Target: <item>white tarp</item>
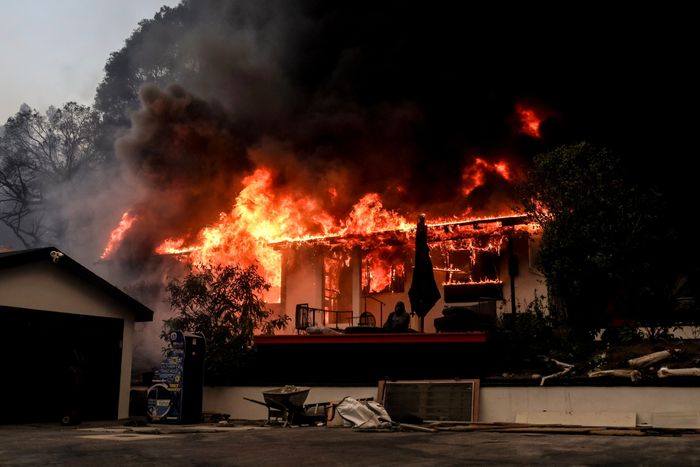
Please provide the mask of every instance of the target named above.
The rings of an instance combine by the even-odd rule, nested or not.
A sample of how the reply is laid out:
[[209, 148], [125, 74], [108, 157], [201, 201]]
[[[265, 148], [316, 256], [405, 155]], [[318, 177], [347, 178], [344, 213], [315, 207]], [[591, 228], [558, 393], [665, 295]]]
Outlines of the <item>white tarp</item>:
[[350, 423], [352, 427], [359, 428], [387, 428], [391, 427], [391, 418], [384, 408], [380, 403], [373, 401], [359, 401], [351, 397], [345, 397], [335, 408], [336, 412], [346, 421]]

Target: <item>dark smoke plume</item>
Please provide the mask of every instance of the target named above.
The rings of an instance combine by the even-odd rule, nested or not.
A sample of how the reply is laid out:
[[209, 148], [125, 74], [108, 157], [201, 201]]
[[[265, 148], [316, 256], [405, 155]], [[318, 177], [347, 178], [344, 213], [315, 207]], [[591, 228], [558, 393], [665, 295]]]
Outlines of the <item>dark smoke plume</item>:
[[[466, 200], [460, 200], [461, 168], [474, 158], [473, 152], [502, 148], [516, 141], [507, 120], [513, 111], [513, 97], [494, 97], [482, 88], [494, 71], [460, 62], [451, 50], [461, 41], [466, 52], [482, 48], [463, 33], [455, 16], [444, 29], [430, 23], [437, 18], [417, 4], [387, 3], [371, 6], [362, 2], [246, 1], [231, 2], [213, 1], [187, 2], [142, 30], [143, 39], [121, 52], [145, 67], [169, 59], [170, 80], [160, 79], [161, 88], [146, 84], [140, 89], [140, 109], [132, 114], [129, 131], [117, 141], [117, 155], [143, 183], [146, 191], [131, 213], [140, 219], [129, 232], [121, 250], [134, 259], [142, 258], [166, 237], [192, 236], [203, 226], [216, 220], [218, 213], [228, 211], [240, 187], [240, 179], [260, 164], [273, 170], [277, 191], [316, 194], [329, 212], [343, 218], [355, 202], [368, 192], [380, 192], [387, 208], [409, 213], [428, 210], [433, 216], [454, 214], [456, 200], [462, 210]], [[107, 102], [109, 87], [103, 84], [97, 102]], [[105, 83], [119, 82], [119, 75], [107, 76]], [[328, 197], [330, 188], [336, 188], [338, 197]], [[505, 151], [514, 160], [518, 151]], [[462, 19], [476, 13], [462, 11]], [[181, 19], [176, 27], [171, 15]]]
[[218, 213], [228, 210], [240, 187], [240, 175], [250, 166], [243, 146], [237, 138], [223, 109], [194, 97], [177, 86], [172, 86], [165, 91], [149, 86], [143, 86], [140, 93], [144, 108], [134, 113], [132, 129], [116, 142], [117, 155], [139, 178], [147, 188], [146, 195], [129, 212], [137, 218], [122, 250], [131, 251], [137, 259], [147, 257], [152, 253], [154, 246], [169, 237], [184, 237], [190, 240], [201, 227], [216, 219]]
[[[106, 76], [95, 102], [116, 114], [110, 103], [126, 102], [124, 109], [135, 108], [134, 81], [156, 83], [141, 90], [142, 109], [134, 114], [130, 130], [117, 144], [118, 154], [142, 180], [147, 189], [136, 209], [144, 219], [124, 243], [140, 256], [161, 239], [171, 235], [191, 235], [229, 208], [243, 178], [258, 164], [273, 169], [277, 189], [318, 194], [328, 211], [342, 217], [365, 192], [380, 192], [387, 208], [407, 213], [426, 211], [430, 217], [453, 214], [455, 206], [481, 211], [493, 208], [494, 199], [505, 198], [499, 184], [477, 191], [468, 199], [460, 198], [462, 168], [477, 156], [490, 160], [507, 160], [524, 167], [533, 155], [554, 146], [584, 139], [636, 156], [681, 144], [657, 132], [671, 125], [647, 118], [650, 111], [667, 115], [674, 110], [673, 99], [660, 98], [658, 92], [637, 92], [666, 85], [668, 94], [680, 92], [665, 79], [651, 78], [646, 67], [652, 62], [680, 72], [684, 66], [674, 61], [680, 49], [667, 53], [650, 45], [680, 41], [679, 32], [662, 39], [642, 25], [613, 14], [599, 15], [594, 9], [579, 13], [580, 22], [562, 16], [553, 21], [531, 9], [493, 10], [460, 2], [276, 0], [189, 0], [146, 23], [108, 63]], [[518, 132], [516, 108], [522, 102], [542, 111], [541, 140]], [[330, 187], [338, 188], [338, 198], [326, 196]], [[639, 11], [640, 20], [651, 18], [651, 12]], [[637, 175], [645, 177], [646, 171], [636, 168]]]
[[[479, 157], [491, 162], [508, 160], [523, 169], [533, 155], [559, 145], [584, 140], [627, 154], [631, 173], [664, 193], [672, 192], [680, 213], [691, 198], [685, 192], [694, 173], [671, 165], [689, 151], [697, 123], [697, 73], [692, 62], [695, 26], [687, 23], [695, 15], [640, 7], [619, 13], [589, 5], [574, 12], [550, 7], [540, 12], [530, 3], [508, 8], [455, 1], [275, 0], [186, 0], [176, 8], [162, 10], [153, 20], [145, 21], [107, 63], [105, 79], [98, 89], [96, 104], [112, 127], [124, 132], [116, 145], [117, 156], [132, 176], [109, 182], [110, 191], [96, 199], [90, 211], [99, 223], [99, 238], [106, 238], [125, 209], [140, 217], [125, 239], [117, 256], [140, 268], [158, 243], [169, 237], [193, 237], [201, 227], [216, 220], [219, 212], [228, 212], [245, 176], [260, 165], [272, 169], [276, 192], [317, 194], [325, 210], [342, 218], [364, 193], [379, 192], [386, 207], [408, 215], [426, 211], [429, 219], [470, 208], [477, 214], [511, 203], [510, 186], [490, 173], [484, 186], [462, 196], [462, 169]], [[543, 117], [540, 140], [521, 133], [516, 112], [519, 103], [538, 109]], [[665, 164], [639, 164], [663, 156]], [[150, 334], [157, 343], [158, 322]], [[328, 196], [330, 188], [337, 188], [338, 197]]]

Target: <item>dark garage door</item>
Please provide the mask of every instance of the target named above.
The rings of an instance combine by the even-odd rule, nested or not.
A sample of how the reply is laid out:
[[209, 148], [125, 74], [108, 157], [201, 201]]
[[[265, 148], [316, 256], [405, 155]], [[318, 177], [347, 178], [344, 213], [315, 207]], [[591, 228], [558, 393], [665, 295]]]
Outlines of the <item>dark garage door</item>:
[[59, 422], [65, 415], [78, 416], [83, 420], [104, 420], [117, 419], [121, 363], [123, 320], [71, 314], [0, 307], [0, 423]]

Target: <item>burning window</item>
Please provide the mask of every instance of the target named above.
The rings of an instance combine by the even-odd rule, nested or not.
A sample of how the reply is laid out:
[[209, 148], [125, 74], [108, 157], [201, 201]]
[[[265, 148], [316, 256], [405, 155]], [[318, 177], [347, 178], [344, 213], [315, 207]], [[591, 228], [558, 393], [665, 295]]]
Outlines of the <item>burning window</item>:
[[445, 271], [444, 296], [445, 303], [456, 303], [479, 302], [486, 300], [502, 299], [502, 282], [500, 278], [500, 241], [494, 242], [494, 238], [486, 239], [478, 239], [472, 238], [464, 242], [445, 242], [440, 249]]
[[402, 247], [392, 246], [388, 246], [374, 249], [363, 254], [362, 265], [362, 281], [363, 293], [367, 294], [372, 293], [400, 293], [404, 292], [405, 277], [405, 252]]
[[471, 238], [465, 241], [453, 242], [444, 242], [437, 248], [440, 253], [438, 263], [442, 263], [443, 267], [438, 267], [446, 272], [445, 284], [481, 283], [486, 282], [500, 282], [500, 249], [501, 241], [495, 241], [491, 238], [482, 240]]
[[323, 308], [326, 310], [352, 310], [352, 269], [349, 263], [349, 256], [341, 251], [331, 251], [324, 256], [323, 269]]

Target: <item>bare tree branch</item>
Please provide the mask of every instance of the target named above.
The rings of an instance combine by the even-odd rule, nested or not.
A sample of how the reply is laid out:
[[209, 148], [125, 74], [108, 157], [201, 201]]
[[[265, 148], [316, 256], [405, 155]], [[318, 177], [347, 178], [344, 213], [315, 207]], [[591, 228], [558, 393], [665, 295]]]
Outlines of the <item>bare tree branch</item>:
[[0, 222], [9, 228], [24, 246], [33, 247], [47, 241], [47, 236], [61, 230], [60, 221], [55, 214], [57, 210], [52, 208], [53, 200], [46, 196], [51, 191], [72, 180], [81, 170], [93, 168], [101, 159], [95, 145], [100, 119], [98, 112], [88, 107], [71, 102], [58, 109], [52, 107], [43, 115], [34, 110], [22, 110], [8, 120], [0, 137]]

